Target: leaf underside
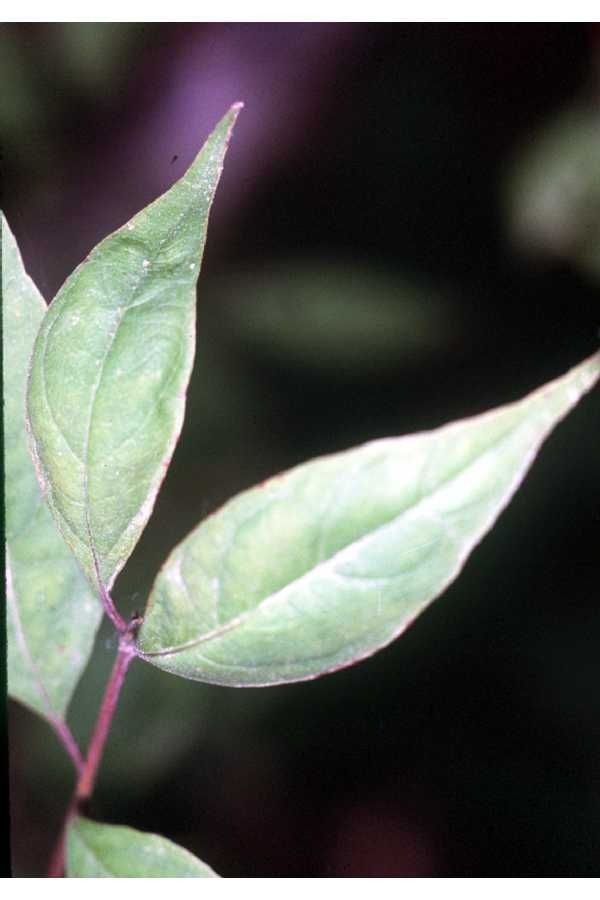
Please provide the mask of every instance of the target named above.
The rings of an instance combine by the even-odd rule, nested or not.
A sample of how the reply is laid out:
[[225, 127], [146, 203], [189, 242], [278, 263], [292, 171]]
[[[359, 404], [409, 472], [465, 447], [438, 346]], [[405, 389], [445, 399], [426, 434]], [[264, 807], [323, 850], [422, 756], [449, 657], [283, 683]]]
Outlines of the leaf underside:
[[75, 559], [59, 533], [42, 496], [28, 450], [25, 423], [25, 403], [27, 370], [35, 338], [46, 311], [46, 304], [25, 271], [15, 239], [2, 215], [3, 370], [4, 390], [5, 490], [8, 675], [8, 694], [55, 724], [64, 717], [69, 701], [91, 653], [102, 611]]
[[209, 212], [222, 169], [226, 148], [239, 108], [237, 104], [222, 119], [185, 175], [165, 194], [100, 243], [66, 281], [48, 310], [36, 341], [29, 384], [28, 407], [32, 450], [39, 478], [60, 529], [94, 588], [110, 587], [132, 551], [150, 515], [182, 425], [186, 390], [194, 357], [196, 284], [205, 240]]
[[68, 877], [218, 877], [215, 872], [185, 849], [159, 835], [137, 831], [127, 827], [102, 824], [83, 818], [78, 818], [71, 824], [68, 835], [66, 864]]
[[599, 377], [600, 357], [596, 354], [560, 378], [517, 402], [427, 433], [375, 441], [346, 452], [309, 462], [239, 495], [197, 527], [172, 553], [156, 579], [138, 640], [139, 654], [152, 664], [183, 677], [225, 685], [258, 686], [309, 679], [354, 663], [389, 643], [456, 578], [473, 548], [489, 530], [518, 487], [545, 437]]

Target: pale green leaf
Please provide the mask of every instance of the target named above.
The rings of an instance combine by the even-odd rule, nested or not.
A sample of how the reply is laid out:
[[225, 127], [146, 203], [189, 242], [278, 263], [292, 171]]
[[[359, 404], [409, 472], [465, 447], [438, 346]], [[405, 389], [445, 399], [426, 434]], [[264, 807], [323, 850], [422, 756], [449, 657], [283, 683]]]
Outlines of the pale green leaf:
[[387, 369], [406, 363], [424, 362], [455, 342], [461, 331], [456, 308], [440, 290], [424, 282], [352, 261], [330, 262], [298, 258], [276, 263], [261, 262], [259, 267], [223, 276], [217, 280], [212, 292], [224, 313], [228, 339], [234, 339], [237, 353], [252, 353], [281, 362], [288, 368], [295, 366], [309, 367], [325, 373], [334, 372], [336, 378], [377, 376]]
[[600, 233], [600, 124], [595, 101], [579, 100], [548, 119], [538, 133], [528, 134], [507, 180], [505, 201], [508, 223], [513, 239], [522, 247], [537, 254], [547, 254], [568, 259], [597, 277], [600, 273], [599, 237]]
[[467, 558], [513, 495], [547, 434], [599, 377], [600, 356], [595, 355], [566, 374], [517, 403], [425, 433], [376, 441], [346, 452], [309, 462], [236, 497], [192, 532], [172, 553], [155, 582], [139, 638], [139, 651], [148, 662], [184, 677], [227, 685], [256, 686], [307, 679], [354, 663], [389, 643], [458, 575]]
[[4, 397], [5, 493], [8, 666], [8, 687], [10, 695], [46, 718], [56, 727], [64, 716], [73, 691], [89, 657], [102, 611], [82, 572], [58, 531], [42, 496], [28, 450], [25, 423], [25, 403], [27, 370], [35, 338], [46, 311], [46, 304], [25, 271], [15, 239], [2, 215], [3, 371]]
[[102, 824], [83, 818], [73, 820], [68, 833], [66, 867], [68, 877], [137, 877], [218, 877], [215, 872], [189, 852], [176, 844], [156, 834], [141, 832], [127, 827]]
[[239, 107], [238, 103], [222, 119], [183, 178], [165, 194], [98, 245], [67, 280], [50, 307], [35, 344], [28, 398], [33, 451], [40, 481], [45, 485], [50, 505], [62, 532], [93, 585], [109, 587], [132, 551], [150, 515], [182, 425], [186, 390], [193, 362], [195, 339], [195, 290], [206, 234], [209, 212], [222, 169], [224, 155]]

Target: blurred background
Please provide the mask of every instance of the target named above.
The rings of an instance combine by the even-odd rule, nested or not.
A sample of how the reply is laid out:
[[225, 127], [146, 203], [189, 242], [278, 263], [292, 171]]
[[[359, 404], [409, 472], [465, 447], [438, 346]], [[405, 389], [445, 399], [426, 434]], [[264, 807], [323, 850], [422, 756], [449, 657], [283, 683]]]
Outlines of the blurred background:
[[[198, 347], [184, 430], [152, 519], [114, 592], [122, 613], [143, 606], [155, 573], [170, 550], [199, 520], [241, 489], [300, 461], [379, 437], [424, 429], [516, 399], [595, 351], [600, 323], [600, 32], [589, 25], [147, 24], [7, 24], [0, 26], [0, 116], [5, 210], [30, 272], [47, 300], [94, 244], [178, 179], [229, 104], [245, 100], [218, 190], [198, 292]], [[90, 812], [97, 819], [162, 833], [191, 850], [224, 876], [596, 876], [600, 874], [599, 392], [587, 398], [551, 438], [520, 492], [454, 584], [397, 642], [362, 664], [314, 682], [270, 689], [235, 690], [190, 683], [136, 662], [126, 683]], [[69, 764], [45, 723], [10, 704], [13, 874], [43, 874], [73, 781]], [[85, 745], [116, 647], [104, 628], [69, 713], [73, 730]]]

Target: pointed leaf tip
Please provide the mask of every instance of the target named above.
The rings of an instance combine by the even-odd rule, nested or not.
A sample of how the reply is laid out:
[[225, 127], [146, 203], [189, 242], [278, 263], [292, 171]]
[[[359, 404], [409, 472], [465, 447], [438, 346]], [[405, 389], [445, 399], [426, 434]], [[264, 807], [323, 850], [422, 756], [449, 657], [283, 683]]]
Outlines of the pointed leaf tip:
[[187, 172], [172, 188], [99, 244], [67, 280], [49, 309], [36, 340], [29, 383], [28, 410], [36, 466], [48, 488], [48, 502], [59, 527], [94, 587], [109, 587], [131, 553], [149, 517], [182, 426], [186, 391], [194, 358], [196, 285], [205, 242], [209, 213], [221, 173], [228, 142], [238, 111], [234, 106], [217, 125]]
[[196, 528], [173, 552], [156, 578], [139, 638], [140, 655], [152, 664], [183, 677], [231, 686], [261, 686], [309, 679], [355, 663], [391, 642], [457, 577], [474, 547], [485, 535], [517, 489], [546, 436], [599, 378], [600, 354], [596, 354], [563, 376], [515, 403], [424, 433], [375, 441], [349, 451], [309, 462], [237, 496]]

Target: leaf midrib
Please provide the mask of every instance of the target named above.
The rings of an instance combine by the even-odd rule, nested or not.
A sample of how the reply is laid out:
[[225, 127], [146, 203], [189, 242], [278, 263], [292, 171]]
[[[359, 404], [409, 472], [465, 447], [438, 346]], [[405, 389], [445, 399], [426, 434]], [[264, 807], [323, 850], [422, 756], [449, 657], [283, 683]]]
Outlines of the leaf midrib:
[[[414, 515], [420, 506], [430, 502], [437, 493], [463, 474], [471, 466], [496, 449], [504, 442], [510, 439], [523, 423], [519, 423], [516, 427], [511, 428], [498, 439], [486, 447], [485, 451], [472, 459], [467, 467], [454, 472], [449, 477], [438, 484], [433, 492], [422, 497], [414, 504], [406, 508], [357, 540], [350, 542], [326, 559], [322, 560], [310, 569], [278, 590], [261, 599], [257, 605], [235, 617], [223, 625], [185, 643], [153, 651], [143, 651], [138, 648], [138, 654], [143, 658], [169, 656], [192, 649], [197, 646], [219, 638], [243, 625], [267, 604], [279, 600], [284, 593], [304, 580], [313, 577], [317, 571], [333, 566], [342, 555], [372, 539], [380, 532], [394, 524], [403, 516]], [[517, 486], [528, 467], [528, 462], [517, 469], [516, 480]], [[533, 451], [543, 442], [546, 433], [545, 429], [535, 443]], [[457, 423], [451, 423], [444, 428], [452, 428]], [[513, 495], [509, 487], [509, 496]], [[473, 538], [475, 544], [478, 535]], [[499, 509], [498, 515], [504, 506]]]
[[[83, 453], [81, 459], [70, 446], [68, 439], [56, 421], [51, 408], [47, 393], [44, 362], [51, 332], [60, 317], [60, 312], [56, 315], [45, 336], [44, 345], [44, 353], [41, 370], [42, 382], [47, 405], [58, 430], [70, 451], [82, 463], [84, 509], [87, 536], [93, 567], [101, 594], [106, 587], [100, 568], [100, 559], [92, 531], [90, 518], [89, 475], [89, 462], [90, 440], [93, 428], [94, 412], [100, 387], [103, 379], [107, 360], [113, 347], [121, 326], [126, 315], [132, 308], [137, 308], [138, 304], [130, 305], [147, 275], [143, 269], [128, 295], [130, 302], [121, 304], [117, 309], [116, 326], [102, 360], [92, 395], [88, 423], [85, 436]], [[159, 255], [161, 250], [173, 237], [181, 227], [184, 221], [194, 210], [194, 206], [190, 203], [179, 217], [167, 234], [147, 254], [154, 259]], [[136, 515], [132, 515], [112, 545], [113, 549], [134, 520]], [[78, 273], [77, 269], [73, 276], [73, 280]], [[72, 281], [69, 289], [74, 290]], [[128, 226], [123, 225], [120, 232]], [[158, 198], [156, 202], [163, 198]]]
[[[534, 438], [528, 442], [525, 455], [515, 469], [488, 521], [470, 535], [469, 539], [464, 542], [454, 568], [436, 596], [453, 580], [460, 571], [473, 547], [482, 539], [513, 497], [546, 438], [587, 392], [591, 390], [600, 378], [600, 352], [596, 352], [563, 375], [543, 385], [521, 399], [494, 410], [465, 419], [452, 422], [436, 430], [438, 435], [447, 434], [460, 429], [469, 422], [482, 425], [497, 418], [499, 413], [531, 408], [532, 419], [536, 412], [541, 420]], [[413, 507], [409, 507], [382, 525], [343, 548], [327, 560], [321, 562], [277, 591], [260, 600], [258, 604], [216, 629], [184, 643], [153, 651], [144, 651], [138, 645], [137, 652], [140, 657], [148, 659], [180, 653], [222, 636], [244, 624], [269, 602], [281, 598], [282, 594], [300, 581], [313, 575], [318, 568], [331, 565], [336, 558], [362, 542], [369, 540], [380, 531], [408, 512], [413, 513], [420, 504], [429, 501], [433, 495], [467, 470], [524, 427], [529, 427], [531, 423], [528, 415], [525, 421], [521, 420], [510, 426], [504, 434], [487, 446], [483, 452], [474, 457], [466, 467], [458, 470], [438, 484], [434, 492], [423, 497]], [[555, 409], [546, 408], [545, 401], [554, 395], [559, 401]], [[410, 435], [413, 440], [424, 436], [427, 432]]]

